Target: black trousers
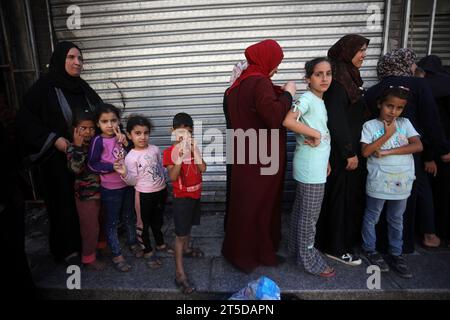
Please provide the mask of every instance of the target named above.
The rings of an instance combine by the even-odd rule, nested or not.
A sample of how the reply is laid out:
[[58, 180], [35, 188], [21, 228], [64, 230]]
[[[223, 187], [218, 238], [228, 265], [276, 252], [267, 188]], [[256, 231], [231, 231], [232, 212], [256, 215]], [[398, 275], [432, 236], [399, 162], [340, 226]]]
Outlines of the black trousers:
[[153, 250], [151, 244], [150, 237], [149, 228], [151, 228], [156, 244], [156, 246], [160, 246], [164, 244], [164, 238], [161, 229], [163, 225], [163, 217], [167, 195], [167, 188], [160, 191], [151, 193], [139, 193], [140, 208], [141, 212], [141, 217], [143, 224], [143, 228], [142, 239], [144, 246], [144, 253], [148, 253]]

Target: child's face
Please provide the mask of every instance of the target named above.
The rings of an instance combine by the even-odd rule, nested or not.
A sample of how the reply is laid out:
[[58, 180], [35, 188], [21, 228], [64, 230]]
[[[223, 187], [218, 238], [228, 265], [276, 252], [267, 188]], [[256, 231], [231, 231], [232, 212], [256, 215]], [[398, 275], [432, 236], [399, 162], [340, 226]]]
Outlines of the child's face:
[[150, 132], [148, 127], [146, 126], [137, 125], [135, 126], [134, 126], [130, 133], [127, 133], [128, 138], [131, 139], [134, 145], [135, 149], [139, 150], [144, 149], [148, 147], [149, 136]]
[[380, 106], [379, 104], [380, 112], [380, 119], [385, 121], [389, 124], [399, 117], [403, 111], [406, 105], [407, 101], [407, 100], [392, 96], [388, 96], [385, 100]]
[[105, 136], [111, 137], [115, 135], [114, 129], [118, 127], [119, 125], [119, 120], [116, 114], [112, 112], [107, 112], [109, 113], [102, 113], [99, 118], [97, 125]]
[[306, 78], [312, 92], [320, 95], [327, 91], [331, 83], [332, 79], [332, 74], [330, 62], [324, 61], [315, 65], [313, 74], [308, 78]]
[[84, 140], [85, 143], [89, 143], [89, 142], [95, 134], [95, 125], [94, 121], [88, 120], [83, 120], [79, 122], [77, 126], [79, 129], [79, 131]]

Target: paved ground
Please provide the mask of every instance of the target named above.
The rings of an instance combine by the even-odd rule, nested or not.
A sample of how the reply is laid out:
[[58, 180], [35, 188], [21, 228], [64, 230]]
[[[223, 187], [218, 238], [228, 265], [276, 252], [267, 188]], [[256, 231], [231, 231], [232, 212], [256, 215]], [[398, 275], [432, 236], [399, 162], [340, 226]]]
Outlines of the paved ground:
[[[81, 267], [81, 290], [67, 290], [67, 266], [55, 264], [49, 254], [46, 235], [48, 227], [44, 211], [34, 209], [27, 216], [28, 231], [26, 247], [34, 279], [43, 298], [74, 299], [226, 299], [250, 282], [264, 275], [275, 281], [280, 288], [283, 299], [443, 299], [450, 300], [450, 250], [446, 248], [430, 250], [418, 247], [415, 253], [405, 256], [414, 275], [414, 279], [402, 279], [392, 272], [381, 274], [381, 288], [369, 290], [367, 286], [367, 281], [370, 274], [366, 273], [368, 264], [352, 267], [330, 260], [330, 264], [337, 270], [337, 276], [331, 279], [324, 279], [305, 273], [301, 267], [295, 265], [292, 258], [288, 256], [285, 241], [278, 253], [287, 260], [278, 267], [260, 267], [248, 276], [234, 268], [221, 256], [220, 252], [223, 236], [223, 213], [209, 214], [202, 217], [202, 224], [193, 230], [194, 245], [202, 248], [206, 256], [200, 259], [186, 258], [186, 267], [192, 280], [196, 284], [198, 292], [189, 296], [183, 296], [174, 285], [174, 258], [169, 254], [162, 255], [163, 267], [156, 270], [149, 269], [142, 259], [136, 259], [126, 252], [133, 269], [128, 273], [119, 273], [111, 265], [103, 272], [89, 271]], [[170, 216], [166, 216], [164, 230], [168, 242], [173, 243], [173, 227]], [[287, 235], [287, 214], [283, 218], [283, 235]], [[103, 257], [104, 261], [110, 261], [110, 257]]]

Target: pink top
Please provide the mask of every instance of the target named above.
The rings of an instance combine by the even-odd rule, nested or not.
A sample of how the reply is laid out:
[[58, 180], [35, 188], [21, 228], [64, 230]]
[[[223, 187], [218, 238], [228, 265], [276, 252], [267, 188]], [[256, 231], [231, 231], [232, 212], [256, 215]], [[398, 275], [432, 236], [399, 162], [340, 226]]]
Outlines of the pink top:
[[116, 137], [105, 138], [99, 135], [93, 138], [90, 145], [88, 160], [88, 166], [91, 171], [100, 175], [101, 181], [101, 186], [107, 189], [120, 189], [126, 187], [127, 185], [121, 178], [119, 174], [114, 171], [113, 165], [115, 161], [125, 155], [125, 150], [117, 141]]
[[125, 164], [127, 171], [127, 175], [123, 179], [128, 185], [134, 185], [137, 191], [145, 193], [150, 193], [159, 191], [165, 188], [166, 184], [164, 176], [164, 170], [161, 157], [160, 150], [157, 146], [150, 145], [144, 150], [136, 150], [134, 149], [129, 152], [125, 159]]

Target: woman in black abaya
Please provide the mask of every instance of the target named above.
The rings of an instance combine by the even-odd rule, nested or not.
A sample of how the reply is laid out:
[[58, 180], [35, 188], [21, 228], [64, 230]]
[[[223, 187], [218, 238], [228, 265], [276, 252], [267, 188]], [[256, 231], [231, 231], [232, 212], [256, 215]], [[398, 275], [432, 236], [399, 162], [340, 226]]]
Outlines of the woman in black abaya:
[[50, 60], [49, 73], [41, 76], [32, 86], [25, 95], [23, 106], [19, 111], [17, 119], [18, 131], [28, 160], [39, 165], [41, 174], [44, 198], [48, 214], [50, 226], [49, 242], [50, 246], [50, 251], [54, 258], [59, 261], [73, 257], [81, 248], [79, 223], [74, 200], [74, 176], [68, 169], [66, 156], [65, 152], [72, 137], [72, 120], [73, 114], [85, 110], [95, 111], [95, 105], [102, 101], [97, 94], [80, 76], [83, 65], [81, 50], [73, 43], [64, 41], [57, 45]]

